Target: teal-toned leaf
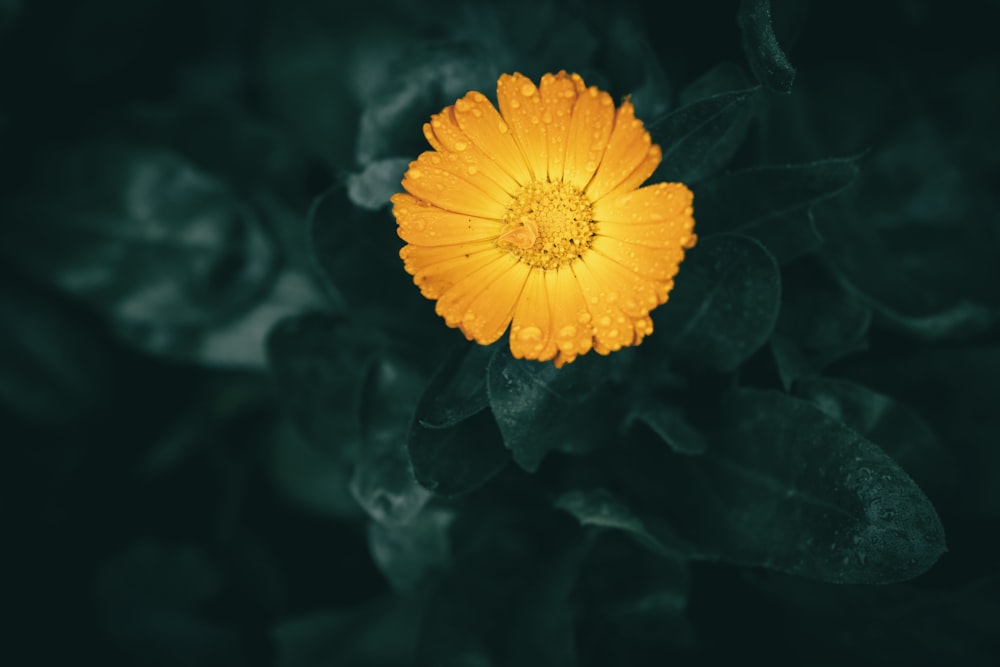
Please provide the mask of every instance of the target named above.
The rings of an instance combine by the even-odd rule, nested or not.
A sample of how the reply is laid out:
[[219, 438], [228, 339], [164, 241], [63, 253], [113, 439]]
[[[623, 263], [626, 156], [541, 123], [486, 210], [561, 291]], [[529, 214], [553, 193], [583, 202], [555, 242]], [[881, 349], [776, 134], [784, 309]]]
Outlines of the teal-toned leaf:
[[565, 493], [556, 499], [554, 506], [570, 514], [579, 521], [581, 525], [621, 531], [657, 555], [672, 558], [683, 558], [689, 555], [690, 547], [681, 540], [662, 524], [654, 524], [653, 530], [621, 501], [605, 489], [595, 489], [586, 491], [573, 491]]
[[654, 174], [653, 180], [694, 183], [719, 170], [733, 155], [745, 136], [752, 111], [752, 102], [756, 89], [752, 88], [723, 93], [694, 102], [669, 113], [648, 125], [654, 143], [659, 144], [663, 152], [661, 165]]
[[404, 524], [386, 525], [373, 522], [368, 525], [368, 543], [373, 561], [396, 591], [404, 594], [414, 591], [432, 575], [447, 568], [451, 562], [451, 553], [448, 531], [455, 517], [453, 510], [431, 507], [426, 507]]
[[705, 452], [707, 448], [707, 443], [703, 435], [686, 421], [680, 410], [661, 401], [649, 400], [642, 400], [635, 406], [632, 419], [645, 425], [676, 453], [686, 455], [699, 455]]
[[487, 382], [490, 405], [506, 446], [511, 452], [516, 463], [530, 472], [534, 472], [549, 451], [556, 448], [585, 451], [598, 445], [608, 434], [610, 423], [599, 411], [609, 405], [584, 403], [594, 396], [608, 378], [610, 364], [597, 355], [588, 355], [560, 369], [549, 363], [515, 359], [506, 345], [497, 349], [488, 367]]
[[409, 433], [408, 453], [416, 480], [422, 486], [439, 495], [454, 496], [469, 492], [483, 485], [501, 471], [510, 459], [510, 452], [505, 448], [492, 413], [488, 410], [480, 410], [471, 416], [447, 428], [428, 428], [415, 421]]
[[784, 93], [791, 92], [796, 72], [779, 44], [774, 32], [771, 15], [771, 0], [742, 0], [737, 18], [742, 33], [744, 50], [752, 72], [763, 85], [773, 92]]
[[449, 428], [489, 407], [489, 398], [487, 390], [487, 367], [497, 346], [463, 345], [453, 351], [424, 391], [417, 413], [417, 424], [426, 428]]
[[931, 428], [918, 413], [904, 403], [851, 381], [837, 378], [810, 377], [796, 381], [794, 389], [795, 394], [807, 399], [831, 418], [839, 420], [877, 445], [888, 454], [925, 490], [946, 488], [955, 480], [957, 471], [953, 460], [941, 446]]
[[736, 235], [722, 235], [703, 239], [688, 254], [676, 279], [676, 286], [667, 305], [655, 311], [656, 332], [649, 342], [669, 353], [671, 363], [684, 370], [729, 372], [735, 369], [765, 343], [772, 333], [779, 312], [781, 287], [779, 270], [774, 260], [759, 243], [748, 237]]
[[380, 523], [396, 525], [411, 521], [430, 499], [430, 492], [416, 481], [407, 446], [411, 426], [424, 381], [420, 372], [402, 356], [391, 351], [375, 361], [364, 380], [360, 409], [361, 446], [350, 483], [350, 489], [355, 498], [374, 520]]
[[267, 345], [270, 370], [277, 398], [303, 437], [314, 446], [337, 452], [352, 461], [360, 448], [361, 430], [360, 419], [363, 381], [386, 345], [367, 330], [343, 319], [325, 314], [313, 313], [286, 319], [271, 331]]
[[872, 318], [870, 307], [853, 294], [844, 290], [824, 274], [803, 268], [786, 272], [782, 307], [771, 344], [780, 377], [785, 388], [789, 389], [797, 378], [818, 374], [830, 364], [868, 347], [868, 334]]
[[742, 68], [733, 62], [726, 61], [712, 67], [681, 90], [678, 96], [678, 100], [681, 105], [686, 106], [716, 96], [735, 91], [750, 89], [753, 85]]
[[695, 188], [696, 228], [700, 235], [722, 231], [750, 231], [757, 225], [774, 218], [779, 218], [836, 195], [850, 185], [858, 175], [857, 158], [834, 158], [801, 164], [754, 167], [728, 173], [711, 178]]
[[709, 453], [699, 457], [676, 457], [655, 462], [636, 460], [633, 487], [647, 496], [641, 509], [653, 509], [666, 515], [680, 535], [698, 548], [728, 562], [762, 567], [834, 583], [886, 583], [914, 578], [929, 569], [945, 550], [944, 532], [933, 506], [907, 474], [891, 458], [864, 437], [807, 402], [772, 391], [742, 390], [732, 393], [715, 417], [720, 428], [711, 434]]

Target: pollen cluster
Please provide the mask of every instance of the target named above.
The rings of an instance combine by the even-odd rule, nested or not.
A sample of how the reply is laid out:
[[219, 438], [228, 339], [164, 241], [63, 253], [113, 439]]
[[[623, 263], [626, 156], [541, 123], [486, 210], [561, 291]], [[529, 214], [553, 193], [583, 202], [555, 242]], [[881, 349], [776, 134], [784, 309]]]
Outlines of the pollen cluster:
[[581, 190], [568, 182], [530, 181], [515, 194], [502, 219], [505, 227], [497, 240], [498, 246], [531, 266], [547, 270], [566, 264], [578, 258], [590, 247], [594, 234], [592, 204]]

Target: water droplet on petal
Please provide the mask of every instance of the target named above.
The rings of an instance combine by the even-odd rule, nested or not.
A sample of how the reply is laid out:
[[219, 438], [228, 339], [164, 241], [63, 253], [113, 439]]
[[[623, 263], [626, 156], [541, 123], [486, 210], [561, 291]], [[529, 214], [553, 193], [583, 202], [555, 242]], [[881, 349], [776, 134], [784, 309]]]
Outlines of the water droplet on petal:
[[578, 314], [578, 322], [582, 324], [586, 324], [590, 322], [592, 318], [591, 313], [584, 311]]
[[531, 97], [535, 92], [535, 86], [529, 83], [524, 83], [521, 88], [521, 94], [527, 97]]
[[468, 146], [466, 142], [460, 141], [459, 141], [454, 144], [454, 148], [458, 151], [462, 151], [466, 150], [467, 146]]
[[600, 318], [599, 323], [602, 327], [606, 327], [610, 325], [611, 323], [611, 318], [607, 316], [603, 316], [605, 317]]
[[478, 170], [476, 166], [470, 165], [467, 170], [470, 176], [471, 175], [475, 175]]
[[520, 102], [516, 99], [514, 99], [510, 101], [510, 106], [515, 109], [518, 109], [520, 106]]
[[576, 335], [577, 329], [574, 325], [564, 325], [559, 331], [559, 336], [565, 338], [571, 338]]
[[508, 132], [508, 126], [505, 122], [501, 120], [502, 121], [498, 121], [498, 126], [497, 124], [498, 131], [502, 134], [504, 134]]
[[408, 176], [412, 178], [417, 179], [421, 178], [423, 174], [419, 169], [411, 168], [408, 172]]
[[522, 341], [526, 342], [539, 340], [542, 336], [542, 332], [540, 328], [532, 326], [528, 326], [520, 329], [517, 334], [517, 338]]

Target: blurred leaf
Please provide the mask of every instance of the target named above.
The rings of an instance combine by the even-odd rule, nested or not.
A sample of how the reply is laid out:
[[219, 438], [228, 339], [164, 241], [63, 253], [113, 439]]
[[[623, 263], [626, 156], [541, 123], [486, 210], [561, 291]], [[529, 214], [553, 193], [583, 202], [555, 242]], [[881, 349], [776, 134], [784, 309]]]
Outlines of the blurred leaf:
[[559, 496], [553, 506], [569, 513], [583, 525], [622, 531], [637, 542], [659, 556], [671, 558], [686, 558], [690, 553], [690, 547], [675, 535], [661, 523], [654, 523], [655, 529], [648, 528], [644, 522], [611, 493], [603, 489], [595, 489], [587, 491], [572, 491]]
[[733, 91], [744, 91], [751, 88], [751, 82], [741, 67], [732, 62], [724, 61], [712, 67], [680, 91], [678, 98], [679, 103], [683, 106], [687, 106], [711, 97], [729, 93]]
[[858, 173], [857, 158], [833, 158], [801, 164], [753, 167], [716, 176], [695, 187], [697, 230], [700, 235], [722, 231], [752, 230], [755, 226], [786, 215], [838, 194], [855, 180]]
[[743, 45], [751, 70], [757, 79], [771, 91], [781, 93], [790, 93], [796, 72], [778, 42], [772, 25], [770, 0], [742, 0], [737, 18], [743, 38]]
[[669, 405], [662, 401], [640, 399], [635, 406], [631, 418], [645, 425], [676, 453], [686, 455], [699, 455], [705, 452], [708, 444], [702, 434], [687, 422], [680, 410]]
[[558, 370], [553, 364], [513, 358], [508, 346], [500, 346], [488, 365], [487, 382], [490, 404], [505, 445], [511, 452], [516, 463], [529, 472], [535, 472], [547, 453], [556, 447], [587, 450], [608, 437], [610, 426], [605, 414], [596, 411], [608, 409], [608, 401], [598, 401], [586, 404], [609, 378], [610, 364], [597, 355], [586, 356]]
[[510, 459], [510, 452], [505, 448], [492, 413], [488, 410], [481, 410], [470, 417], [447, 428], [427, 428], [417, 421], [412, 424], [409, 439], [409, 455], [416, 480], [424, 487], [442, 496], [457, 496], [471, 491], [483, 485], [501, 471]]
[[372, 162], [359, 173], [350, 174], [347, 178], [346, 184], [348, 196], [352, 203], [367, 210], [376, 210], [388, 207], [390, 203], [390, 197], [394, 194], [401, 191], [401, 182], [410, 161], [406, 158], [387, 158]]
[[928, 490], [948, 487], [957, 477], [954, 462], [938, 441], [934, 433], [920, 415], [908, 406], [890, 397], [848, 380], [832, 378], [811, 377], [798, 380], [795, 384], [795, 394], [808, 400], [830, 417], [839, 420], [884, 450], [923, 488]]
[[770, 255], [759, 243], [747, 237], [735, 235], [722, 235], [703, 239], [689, 253], [676, 280], [677, 284], [667, 305], [655, 312], [657, 333], [649, 341], [659, 349], [667, 350], [672, 364], [684, 370], [729, 372], [734, 370], [764, 344], [771, 335], [779, 311], [781, 286], [778, 268]]
[[662, 163], [654, 174], [653, 179], [689, 183], [697, 182], [718, 171], [734, 154], [745, 136], [752, 111], [752, 101], [757, 89], [749, 88], [719, 94], [694, 102], [669, 113], [651, 123], [649, 127], [653, 142], [660, 145], [663, 151]]
[[111, 360], [108, 347], [81, 313], [75, 313], [43, 291], [6, 275], [0, 285], [0, 365], [4, 370], [0, 375], [0, 402], [18, 415], [41, 424], [60, 426], [74, 423], [95, 409], [107, 394], [111, 380]]
[[425, 428], [449, 428], [489, 407], [489, 398], [487, 390], [487, 367], [498, 346], [468, 345], [456, 348], [438, 371], [425, 391], [418, 407], [417, 422]]
[[356, 456], [361, 436], [360, 416], [363, 380], [386, 344], [366, 329], [330, 315], [311, 313], [286, 319], [273, 329], [267, 343], [269, 363], [277, 398], [303, 437], [314, 446], [337, 452], [348, 460]]
[[398, 354], [387, 354], [373, 365], [365, 380], [361, 406], [361, 430], [362, 444], [350, 483], [351, 493], [376, 522], [388, 524], [401, 524], [412, 520], [430, 498], [430, 492], [417, 483], [407, 450], [410, 429], [423, 385], [422, 375]]
[[912, 480], [883, 452], [854, 431], [803, 401], [772, 391], [742, 390], [734, 392], [712, 418], [721, 426], [711, 434], [709, 451], [705, 456], [633, 461], [637, 477], [632, 483], [636, 493], [646, 494], [645, 508], [666, 514], [681, 536], [719, 559], [744, 565], [758, 566], [834, 583], [886, 583], [913, 578], [930, 568], [945, 550], [943, 529], [933, 507]]
[[868, 347], [868, 332], [871, 321], [871, 309], [859, 299], [841, 288], [825, 275], [805, 269], [786, 271], [782, 307], [771, 343], [779, 375], [785, 388], [789, 389], [797, 378], [818, 374], [830, 364]]
[[368, 527], [368, 543], [374, 562], [396, 591], [403, 594], [416, 590], [432, 573], [443, 570], [450, 565], [451, 557], [448, 530], [454, 518], [454, 511], [442, 508], [426, 507], [404, 524], [387, 526], [372, 521]]
[[196, 355], [203, 336], [214, 328], [224, 326], [254, 306], [274, 281], [277, 256], [257, 210], [238, 198], [219, 180], [168, 149], [107, 142], [92, 142], [47, 155], [40, 160], [34, 185], [14, 201], [8, 222], [0, 231], [0, 239], [10, 258], [32, 275], [79, 298], [103, 315], [126, 340], [154, 353], [187, 358]]

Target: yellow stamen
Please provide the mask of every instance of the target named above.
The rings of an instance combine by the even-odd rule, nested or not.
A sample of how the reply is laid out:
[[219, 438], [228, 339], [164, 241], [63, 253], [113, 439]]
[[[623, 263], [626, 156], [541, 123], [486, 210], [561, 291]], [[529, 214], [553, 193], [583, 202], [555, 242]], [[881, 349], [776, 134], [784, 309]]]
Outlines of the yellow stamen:
[[594, 233], [592, 205], [581, 190], [566, 182], [532, 181], [523, 187], [514, 197], [503, 218], [504, 228], [497, 242], [500, 247], [533, 267], [553, 269], [577, 259], [590, 247]]

